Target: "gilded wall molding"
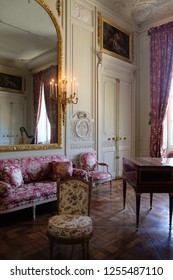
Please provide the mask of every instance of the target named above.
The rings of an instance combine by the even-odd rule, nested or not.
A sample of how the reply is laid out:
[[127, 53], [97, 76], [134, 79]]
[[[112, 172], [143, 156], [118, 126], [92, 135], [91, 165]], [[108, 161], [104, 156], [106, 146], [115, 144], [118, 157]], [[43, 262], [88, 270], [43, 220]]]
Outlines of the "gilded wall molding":
[[62, 0], [57, 0], [57, 8], [58, 16], [61, 16], [62, 12]]
[[[60, 149], [62, 146], [62, 122], [61, 105], [59, 101], [58, 103], [58, 128], [57, 139], [57, 143], [49, 144], [30, 144], [32, 145], [27, 144], [21, 145], [5, 145], [0, 146], [0, 152], [8, 152], [36, 150], [41, 150]], [[63, 45], [62, 38], [62, 34], [61, 29], [57, 20], [54, 13], [44, 0], [35, 0], [40, 6], [46, 10], [48, 14], [51, 18], [54, 25], [57, 33], [58, 47], [57, 49], [58, 53], [57, 52], [58, 58], [58, 80], [61, 79], [62, 73], [62, 61], [63, 57], [62, 50], [63, 48], [62, 43]]]

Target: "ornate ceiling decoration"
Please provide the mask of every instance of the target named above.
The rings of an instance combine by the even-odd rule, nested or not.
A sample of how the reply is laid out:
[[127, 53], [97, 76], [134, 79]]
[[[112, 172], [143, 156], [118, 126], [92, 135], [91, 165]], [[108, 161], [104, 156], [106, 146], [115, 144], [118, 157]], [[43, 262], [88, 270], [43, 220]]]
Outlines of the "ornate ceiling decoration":
[[147, 21], [152, 19], [156, 19], [159, 17], [165, 17], [165, 15], [170, 14], [173, 12], [173, 0], [105, 0], [99, 0], [97, 1], [104, 5], [130, 20], [134, 21], [136, 24], [140, 24]]

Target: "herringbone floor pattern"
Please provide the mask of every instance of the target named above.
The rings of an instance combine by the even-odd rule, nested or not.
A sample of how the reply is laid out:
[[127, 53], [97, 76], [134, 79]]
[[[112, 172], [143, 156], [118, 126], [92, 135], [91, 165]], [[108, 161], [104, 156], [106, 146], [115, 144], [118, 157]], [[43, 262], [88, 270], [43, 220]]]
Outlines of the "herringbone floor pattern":
[[[123, 210], [122, 191], [122, 180], [115, 180], [113, 183], [113, 190], [110, 196], [109, 184], [102, 185], [98, 189], [93, 189], [91, 205], [91, 217], [93, 221], [93, 237], [90, 242], [89, 258], [95, 260], [168, 260], [173, 259], [173, 233], [169, 229], [169, 203], [167, 194], [154, 194], [153, 209], [149, 211], [149, 194], [142, 194], [140, 217], [140, 228], [136, 232], [135, 219], [135, 194], [132, 188], [128, 185], [127, 194], [126, 208]], [[46, 234], [47, 224], [48, 218], [56, 213], [56, 203], [51, 203], [37, 207], [37, 217], [35, 221], [32, 220], [32, 213], [31, 208], [0, 216], [1, 221], [0, 226], [0, 260], [34, 260], [49, 259], [49, 246]], [[71, 246], [57, 248], [55, 257], [61, 259], [71, 259]], [[81, 246], [74, 246], [72, 259], [81, 259]]]

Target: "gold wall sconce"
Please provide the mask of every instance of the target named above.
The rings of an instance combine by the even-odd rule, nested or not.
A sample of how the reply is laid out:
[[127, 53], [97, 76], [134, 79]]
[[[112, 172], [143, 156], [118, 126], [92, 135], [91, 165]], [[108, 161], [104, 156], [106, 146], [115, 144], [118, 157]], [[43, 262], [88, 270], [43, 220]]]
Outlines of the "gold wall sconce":
[[[70, 104], [77, 104], [78, 102], [78, 95], [77, 97], [78, 91], [78, 84], [75, 78], [71, 80], [70, 89], [70, 93], [68, 96], [67, 89], [67, 84], [68, 82], [65, 75], [64, 78], [61, 80], [59, 80], [59, 88], [57, 85], [57, 83], [55, 83], [53, 79], [51, 80], [50, 85], [50, 95], [49, 95], [51, 100], [57, 100], [57, 102], [59, 98], [60, 105], [61, 103], [63, 118], [63, 125], [65, 125], [66, 119], [66, 113], [67, 105]], [[60, 92], [57, 95], [57, 88], [57, 86]]]

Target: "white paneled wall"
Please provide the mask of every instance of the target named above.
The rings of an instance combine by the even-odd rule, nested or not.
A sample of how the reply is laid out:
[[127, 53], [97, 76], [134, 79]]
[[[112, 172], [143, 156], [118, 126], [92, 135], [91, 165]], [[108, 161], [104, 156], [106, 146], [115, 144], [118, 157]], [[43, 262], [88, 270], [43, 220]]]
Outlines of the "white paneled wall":
[[67, 125], [66, 138], [71, 140], [66, 142], [66, 150], [69, 157], [77, 160], [80, 153], [85, 150], [91, 150], [95, 149], [96, 141], [95, 142], [96, 128], [95, 124], [96, 114], [96, 64], [96, 58], [95, 47], [96, 43], [95, 22], [95, 7], [86, 1], [78, 1], [74, 0], [67, 2], [67, 15], [69, 19], [67, 26], [67, 67], [67, 72], [71, 73], [72, 76], [76, 78], [79, 84], [78, 87], [78, 97], [79, 99], [78, 104], [69, 106], [68, 110], [69, 118], [69, 122]]
[[149, 48], [150, 48], [149, 42], [150, 37], [149, 37], [147, 32], [144, 32], [140, 34], [139, 55], [140, 53], [140, 82], [139, 101], [138, 114], [140, 117], [139, 128], [139, 140], [138, 144], [139, 150], [139, 155], [142, 156], [149, 156], [149, 151], [150, 143], [149, 145], [150, 137], [150, 127], [149, 123], [150, 101], [150, 74], [149, 76], [150, 70], [150, 52]]

